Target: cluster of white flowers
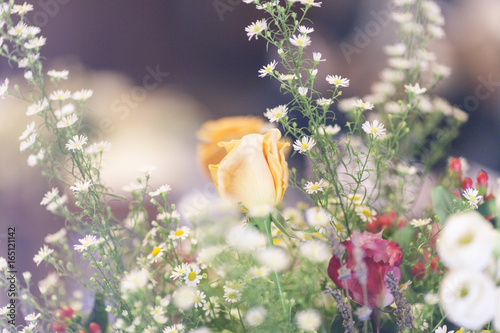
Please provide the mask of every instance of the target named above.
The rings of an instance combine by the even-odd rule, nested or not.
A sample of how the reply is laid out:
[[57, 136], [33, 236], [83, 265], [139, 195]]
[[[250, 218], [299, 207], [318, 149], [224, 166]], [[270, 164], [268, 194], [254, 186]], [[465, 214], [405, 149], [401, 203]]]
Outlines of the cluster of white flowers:
[[500, 290], [498, 286], [500, 274], [500, 261], [497, 253], [495, 258], [495, 249], [500, 243], [500, 233], [493, 228], [492, 224], [475, 211], [468, 212], [449, 217], [443, 229], [440, 233], [437, 243], [438, 252], [442, 261], [449, 269], [442, 281], [439, 292], [439, 304], [449, 320], [460, 326], [476, 330], [480, 329], [489, 322], [493, 321], [495, 329], [500, 329]]

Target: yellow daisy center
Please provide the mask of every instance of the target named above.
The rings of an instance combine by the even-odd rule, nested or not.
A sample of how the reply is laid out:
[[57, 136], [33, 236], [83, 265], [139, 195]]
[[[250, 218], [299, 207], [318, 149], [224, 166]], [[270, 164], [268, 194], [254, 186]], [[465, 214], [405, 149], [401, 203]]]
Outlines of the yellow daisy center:
[[189, 281], [194, 281], [196, 278], [197, 277], [197, 273], [195, 272], [190, 272], [187, 277]]
[[469, 232], [470, 233], [467, 233], [458, 239], [458, 243], [461, 245], [466, 245], [473, 241], [473, 234]]
[[371, 212], [369, 210], [365, 209], [363, 209], [362, 211], [362, 215], [363, 213], [366, 217], [370, 217], [371, 216]]
[[309, 147], [307, 143], [304, 143], [300, 146], [302, 147], [300, 148], [305, 150], [309, 148], [307, 147]]
[[177, 230], [174, 235], [177, 236], [181, 236], [185, 233], [184, 232], [181, 228], [181, 230]]
[[152, 254], [153, 257], [157, 256], [159, 253], [161, 249], [159, 247], [155, 247], [157, 248], [153, 249]]

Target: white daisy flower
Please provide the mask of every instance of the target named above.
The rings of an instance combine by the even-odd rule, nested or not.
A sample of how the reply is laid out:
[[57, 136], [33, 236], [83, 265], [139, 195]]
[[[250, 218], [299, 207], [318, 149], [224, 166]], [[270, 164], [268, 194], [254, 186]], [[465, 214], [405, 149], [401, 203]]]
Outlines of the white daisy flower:
[[337, 75], [328, 75], [326, 78], [326, 80], [329, 84], [334, 85], [338, 87], [349, 87], [350, 81], [350, 80], [346, 78], [342, 78], [341, 76]]
[[145, 288], [148, 283], [149, 279], [149, 275], [146, 269], [137, 269], [136, 270], [126, 273], [120, 283], [120, 288], [121, 292], [125, 294], [139, 290]]
[[0, 97], [3, 99], [8, 90], [9, 80], [7, 77], [2, 85], [0, 85]]
[[44, 98], [45, 99], [40, 100], [36, 103], [29, 106], [27, 109], [26, 115], [30, 116], [41, 112], [45, 110], [49, 105], [48, 101]]
[[16, 5], [12, 6], [11, 13], [14, 14], [16, 13], [20, 15], [23, 15], [28, 12], [33, 10], [33, 5], [27, 3], [25, 1], [23, 5]]
[[464, 190], [462, 195], [468, 202], [469, 206], [474, 207], [477, 209], [479, 204], [481, 204], [483, 197], [480, 195], [478, 195], [478, 191], [477, 189], [469, 188], [465, 190]]
[[40, 205], [46, 205], [53, 201], [53, 199], [57, 198], [59, 196], [59, 192], [58, 188], [53, 188], [45, 194], [41, 202], [40, 201]]
[[53, 78], [60, 79], [68, 80], [69, 71], [67, 70], [58, 71], [54, 70], [49, 70], [47, 73], [47, 75]]
[[322, 106], [329, 106], [333, 103], [332, 99], [324, 98], [320, 98], [316, 100], [317, 105]]
[[66, 229], [65, 228], [61, 228], [60, 230], [53, 234], [47, 234], [49, 235], [45, 236], [44, 241], [48, 243], [56, 243], [60, 241], [66, 237], [67, 233]]
[[22, 152], [26, 150], [26, 149], [30, 147], [35, 143], [36, 139], [36, 135], [34, 132], [29, 138], [24, 141], [23, 140], [20, 144], [20, 152]]
[[298, 31], [302, 34], [308, 34], [314, 32], [314, 28], [310, 28], [302, 25], [300, 27], [299, 25]]
[[267, 29], [267, 23], [265, 19], [263, 19], [255, 22], [245, 28], [246, 33], [247, 31], [247, 37], [248, 35], [250, 41], [251, 39], [251, 38], [255, 36], [255, 39], [258, 39], [259, 34], [265, 30]]
[[97, 155], [106, 151], [109, 151], [111, 148], [111, 143], [109, 143], [109, 142], [105, 140], [97, 143], [95, 143], [93, 144], [86, 149], [86, 153], [88, 154], [92, 154]]
[[298, 139], [294, 142], [293, 146], [294, 150], [298, 151], [299, 153], [303, 154], [310, 150], [314, 147], [316, 143], [314, 139], [312, 137], [308, 137], [304, 136], [300, 140]]
[[169, 236], [167, 236], [171, 239], [176, 240], [185, 240], [188, 236], [189, 238], [190, 228], [186, 226], [183, 226], [183, 227], [176, 230], [171, 230]]
[[264, 114], [264, 116], [268, 118], [271, 123], [274, 122], [278, 122], [278, 120], [282, 118], [288, 114], [288, 109], [286, 105], [280, 105], [276, 107], [271, 109], [267, 109], [267, 110]]
[[410, 222], [411, 225], [415, 227], [420, 227], [425, 226], [432, 222], [432, 219], [428, 218], [426, 219], [412, 219]]
[[322, 59], [322, 54], [319, 52], [313, 52], [313, 59], [315, 62], [326, 61], [326, 59]]
[[68, 90], [59, 90], [52, 92], [49, 96], [49, 98], [50, 100], [61, 101], [65, 100], [71, 97], [72, 95], [70, 91]]
[[28, 124], [26, 128], [19, 138], [19, 140], [24, 140], [30, 136], [31, 134], [35, 133], [35, 123], [33, 120], [32, 122]]
[[308, 88], [306, 87], [299, 87], [298, 90], [299, 95], [303, 96], [307, 95], [308, 91]]
[[173, 269], [171, 274], [170, 277], [171, 278], [174, 280], [179, 279], [177, 278], [182, 279], [188, 269], [188, 264], [186, 263], [182, 263], [181, 265], [176, 267]]
[[205, 300], [206, 296], [205, 293], [199, 290], [197, 290], [193, 300], [194, 306], [196, 308], [201, 308], [208, 302]]
[[301, 35], [295, 35], [290, 39], [290, 43], [300, 48], [304, 48], [310, 45], [311, 43], [311, 39], [308, 35], [304, 35], [300, 34]]
[[364, 100], [358, 99], [355, 104], [355, 107], [358, 108], [365, 110], [372, 110], [374, 106], [373, 104], [367, 101], [366, 102], [362, 101]]
[[241, 300], [241, 297], [242, 295], [240, 291], [229, 288], [227, 288], [226, 290], [225, 288], [224, 298], [226, 302], [231, 303], [235, 303]]
[[158, 167], [153, 165], [149, 165], [151, 166], [144, 166], [139, 169], [140, 172], [144, 173], [146, 177], [151, 177], [152, 171], [154, 171], [158, 169]]
[[189, 265], [185, 273], [184, 280], [186, 284], [187, 285], [191, 287], [196, 287], [200, 282], [202, 278], [201, 271], [199, 267], [195, 265]]
[[79, 239], [80, 244], [78, 244], [74, 245], [74, 249], [77, 251], [81, 252], [85, 251], [90, 247], [96, 245], [98, 242], [98, 240], [96, 236], [92, 235], [88, 235], [83, 238], [84, 239]]
[[410, 93], [414, 93], [415, 95], [419, 95], [424, 93], [426, 92], [426, 88], [421, 87], [420, 88], [419, 83], [414, 84], [416, 85], [412, 85], [410, 84], [405, 86], [406, 91]]
[[52, 253], [54, 252], [54, 250], [49, 248], [47, 245], [44, 245], [34, 257], [33, 260], [37, 265], [38, 267], [40, 263]]
[[325, 209], [317, 207], [311, 207], [305, 211], [306, 219], [309, 225], [322, 234], [330, 224], [331, 216]]
[[184, 331], [184, 326], [181, 324], [177, 324], [170, 326], [166, 327], [163, 331], [163, 333], [183, 333]]
[[161, 185], [156, 191], [150, 192], [149, 191], [149, 196], [153, 197], [156, 196], [169, 194], [167, 193], [172, 190], [171, 186], [167, 184], [163, 185]]
[[42, 37], [37, 37], [25, 43], [24, 46], [27, 49], [32, 49], [40, 47], [46, 44], [46, 38]]
[[319, 132], [321, 133], [319, 134], [325, 134], [330, 135], [332, 136], [337, 134], [340, 133], [341, 129], [341, 127], [337, 124], [333, 125], [328, 125], [324, 127], [320, 128]]
[[87, 137], [82, 135], [78, 136], [79, 135], [76, 135], [71, 139], [65, 145], [67, 149], [72, 151], [77, 150], [83, 150], [83, 146], [87, 143]]
[[313, 194], [319, 192], [317, 191], [323, 192], [325, 187], [327, 187], [328, 184], [327, 183], [324, 179], [320, 179], [318, 182], [314, 182], [308, 181], [304, 186], [304, 190], [305, 190], [307, 194]]
[[36, 314], [35, 313], [31, 313], [24, 317], [25, 321], [34, 321], [38, 319], [41, 315], [40, 313]]
[[386, 134], [386, 130], [383, 124], [378, 121], [379, 120], [374, 120], [372, 124], [368, 121], [365, 122], [362, 126], [363, 131], [369, 135], [373, 136], [375, 138], [383, 138]]
[[277, 64], [277, 63], [274, 59], [272, 62], [265, 66], [261, 69], [259, 71], [259, 77], [264, 77], [268, 75], [268, 74], [273, 72]]
[[91, 180], [88, 180], [84, 181], [78, 181], [72, 186], [69, 188], [75, 192], [85, 193], [90, 187], [92, 185]]
[[163, 255], [166, 251], [167, 247], [165, 243], [163, 243], [159, 246], [155, 247], [152, 251], [147, 257], [147, 260], [148, 258], [150, 264], [156, 263], [157, 261], [161, 259]]
[[81, 101], [81, 102], [85, 101], [90, 98], [93, 94], [93, 91], [89, 89], [83, 89], [79, 91], [73, 93], [72, 98], [73, 99], [77, 101]]
[[216, 315], [220, 312], [220, 308], [219, 297], [215, 296], [212, 296], [208, 299], [210, 300], [203, 305], [203, 310], [205, 311], [205, 315], [206, 317], [214, 315]]
[[73, 125], [78, 119], [79, 118], [75, 115], [77, 114], [71, 114], [71, 115], [64, 117], [59, 121], [56, 123], [57, 128], [65, 128]]
[[18, 23], [16, 26], [12, 27], [8, 30], [8, 34], [12, 35], [13, 36], [19, 36], [23, 38], [24, 38], [27, 36], [28, 32], [28, 27], [23, 21], [19, 22]]

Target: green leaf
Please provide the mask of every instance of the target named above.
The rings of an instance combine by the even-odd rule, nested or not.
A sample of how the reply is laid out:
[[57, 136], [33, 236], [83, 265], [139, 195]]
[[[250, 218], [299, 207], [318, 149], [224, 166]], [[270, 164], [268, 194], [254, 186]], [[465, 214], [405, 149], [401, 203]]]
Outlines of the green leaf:
[[496, 200], [495, 199], [491, 199], [478, 206], [478, 212], [485, 218], [492, 215], [492, 216], [496, 216], [497, 210], [496, 204]]
[[433, 189], [431, 193], [431, 196], [434, 209], [434, 212], [438, 219], [440, 224], [443, 226], [447, 218], [453, 211], [454, 206], [453, 201], [457, 199], [451, 192], [442, 185], [439, 185]]
[[278, 229], [286, 235], [291, 238], [298, 238], [290, 227], [285, 219], [279, 212], [276, 212], [272, 214], [272, 220]]
[[98, 292], [95, 297], [94, 305], [92, 311], [87, 319], [85, 324], [85, 328], [88, 329], [90, 323], [94, 322], [98, 324], [101, 328], [103, 333], [106, 333], [108, 328], [108, 314], [105, 309], [105, 301], [103, 293]]
[[415, 233], [415, 229], [413, 226], [409, 225], [394, 232], [394, 233], [391, 238], [393, 240], [399, 244], [402, 248], [404, 250], [408, 249], [410, 243], [414, 238]]

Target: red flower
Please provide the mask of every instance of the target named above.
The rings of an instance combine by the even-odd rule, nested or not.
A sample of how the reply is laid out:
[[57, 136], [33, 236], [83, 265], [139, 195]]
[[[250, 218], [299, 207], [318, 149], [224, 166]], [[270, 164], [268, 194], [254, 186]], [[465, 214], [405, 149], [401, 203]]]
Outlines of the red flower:
[[449, 163], [449, 167], [452, 172], [458, 174], [460, 174], [462, 167], [460, 159], [456, 157], [452, 157]]
[[471, 178], [470, 177], [466, 177], [462, 182], [462, 188], [465, 189], [472, 188], [473, 186], [473, 182]]
[[478, 186], [481, 186], [488, 187], [488, 177], [487, 173], [483, 170], [480, 170], [477, 175], [477, 182]]
[[[391, 270], [398, 281], [402, 275], [398, 266], [401, 264], [403, 256], [401, 248], [399, 244], [393, 241], [384, 240], [381, 236], [382, 232], [375, 234], [368, 232], [361, 233], [354, 231], [350, 240], [341, 243], [346, 249], [345, 266], [351, 271], [351, 275], [348, 279], [340, 280], [338, 271], [342, 266], [341, 261], [335, 255], [331, 258], [328, 269], [329, 276], [335, 283], [340, 288], [344, 290], [346, 286], [350, 296], [355, 302], [373, 309], [378, 308], [383, 308], [392, 303], [394, 299], [385, 281], [386, 277]], [[362, 284], [356, 270], [356, 260], [354, 252], [355, 246], [356, 243], [364, 252], [362, 260], [366, 266], [367, 282], [367, 301], [365, 305]]]

